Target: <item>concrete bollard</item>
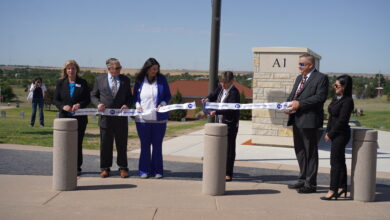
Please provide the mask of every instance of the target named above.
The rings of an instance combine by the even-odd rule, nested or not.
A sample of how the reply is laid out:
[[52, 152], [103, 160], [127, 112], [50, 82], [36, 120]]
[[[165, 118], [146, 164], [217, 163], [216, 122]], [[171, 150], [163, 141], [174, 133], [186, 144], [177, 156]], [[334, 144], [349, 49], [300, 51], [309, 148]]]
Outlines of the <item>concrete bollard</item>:
[[19, 113], [19, 117], [20, 119], [24, 119], [25, 115], [25, 112], [24, 111], [20, 111]]
[[215, 123], [208, 123], [205, 125], [204, 146], [203, 169], [202, 189], [202, 193], [208, 195], [223, 195], [225, 192], [225, 187], [226, 183], [225, 179], [226, 171], [227, 147], [227, 125], [223, 124]]
[[377, 141], [378, 137], [378, 132], [374, 130], [364, 129], [354, 129], [353, 134], [352, 156], [351, 185], [351, 196], [353, 200], [361, 201], [366, 202], [371, 202], [375, 200], [376, 186], [376, 174], [377, 152], [378, 145]]
[[77, 119], [69, 118], [62, 118], [60, 119], [55, 119], [53, 127], [54, 131], [53, 132], [53, 189], [61, 191], [75, 190], [77, 186], [77, 141], [78, 137], [77, 130], [78, 126]]
[[6, 118], [6, 112], [5, 111], [1, 111], [1, 118]]

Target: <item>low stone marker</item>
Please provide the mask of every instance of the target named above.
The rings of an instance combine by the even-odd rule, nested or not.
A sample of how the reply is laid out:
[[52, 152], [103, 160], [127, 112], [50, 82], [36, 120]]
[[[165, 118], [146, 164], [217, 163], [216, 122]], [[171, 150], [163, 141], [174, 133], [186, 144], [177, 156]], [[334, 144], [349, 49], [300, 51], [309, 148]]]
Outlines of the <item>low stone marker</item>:
[[64, 191], [75, 190], [77, 186], [77, 143], [78, 137], [77, 133], [78, 125], [77, 119], [69, 118], [63, 118], [59, 119], [55, 119], [53, 126], [53, 189], [60, 191]]
[[225, 180], [226, 170], [227, 148], [227, 125], [218, 123], [208, 123], [205, 125], [204, 144], [203, 171], [202, 186], [202, 192], [203, 194], [215, 196], [216, 195], [223, 195], [225, 192], [226, 181]]
[[376, 175], [377, 153], [378, 144], [377, 142], [378, 136], [378, 132], [374, 130], [368, 129], [354, 129], [353, 134], [352, 154], [351, 189], [351, 196], [354, 200], [366, 202], [371, 202], [375, 200], [376, 186]]

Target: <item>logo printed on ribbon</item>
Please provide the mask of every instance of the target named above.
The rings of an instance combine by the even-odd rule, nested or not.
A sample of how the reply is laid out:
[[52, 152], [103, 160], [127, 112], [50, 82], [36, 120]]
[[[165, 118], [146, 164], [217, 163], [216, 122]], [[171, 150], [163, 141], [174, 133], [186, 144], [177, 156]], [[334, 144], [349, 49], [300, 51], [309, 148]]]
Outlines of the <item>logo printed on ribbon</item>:
[[109, 113], [112, 115], [116, 114], [115, 113], [115, 110], [113, 108], [112, 111], [111, 109]]
[[190, 104], [192, 103], [188, 104], [188, 108], [192, 108], [192, 104]]
[[236, 104], [235, 107], [235, 108], [239, 109], [241, 107], [240, 104]]

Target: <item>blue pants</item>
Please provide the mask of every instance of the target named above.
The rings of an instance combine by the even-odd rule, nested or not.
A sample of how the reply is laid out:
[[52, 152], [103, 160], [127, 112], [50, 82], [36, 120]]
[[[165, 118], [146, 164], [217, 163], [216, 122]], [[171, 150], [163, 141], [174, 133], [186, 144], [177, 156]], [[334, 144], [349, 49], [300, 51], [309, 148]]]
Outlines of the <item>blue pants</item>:
[[[162, 142], [165, 135], [166, 127], [166, 123], [143, 123], [137, 122], [136, 125], [138, 134], [140, 138], [141, 146], [141, 152], [139, 162], [139, 173], [140, 175], [144, 174], [153, 175], [159, 174], [163, 175], [163, 169], [162, 146]], [[151, 154], [151, 144], [153, 146], [153, 150]]]
[[38, 98], [32, 100], [32, 112], [30, 125], [34, 126], [35, 122], [37, 106], [39, 106], [39, 113], [40, 125], [44, 126], [44, 116], [43, 111], [44, 103], [44, 99]]

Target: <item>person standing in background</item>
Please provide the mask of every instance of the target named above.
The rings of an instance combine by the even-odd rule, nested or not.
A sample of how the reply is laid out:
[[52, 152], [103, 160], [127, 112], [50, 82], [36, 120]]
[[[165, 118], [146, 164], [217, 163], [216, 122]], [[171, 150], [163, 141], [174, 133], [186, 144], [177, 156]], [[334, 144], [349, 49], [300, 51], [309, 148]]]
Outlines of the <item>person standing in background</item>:
[[44, 127], [44, 114], [43, 110], [44, 106], [44, 98], [46, 90], [47, 90], [45, 84], [42, 83], [42, 78], [38, 77], [39, 78], [35, 78], [30, 87], [30, 91], [28, 96], [27, 99], [31, 99], [32, 101], [32, 113], [30, 123], [30, 127], [34, 127], [36, 117], [36, 113], [37, 107], [39, 107], [39, 111], [40, 127]]

